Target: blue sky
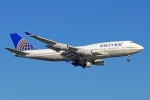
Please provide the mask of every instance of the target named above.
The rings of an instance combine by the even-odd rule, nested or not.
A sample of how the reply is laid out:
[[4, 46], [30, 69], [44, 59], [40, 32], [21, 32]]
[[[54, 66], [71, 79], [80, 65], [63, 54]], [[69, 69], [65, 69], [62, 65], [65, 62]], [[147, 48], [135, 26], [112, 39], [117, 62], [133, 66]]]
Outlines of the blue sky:
[[[0, 38], [1, 42], [0, 46], [1, 48], [0, 83], [0, 100], [74, 100], [83, 100], [81, 99], [91, 100], [150, 100], [150, 76], [149, 53], [150, 49], [149, 45], [150, 29], [150, 0], [102, 0], [40, 0], [27, 0], [23, 1], [17, 0], [0, 0], [0, 30], [1, 36]], [[9, 34], [15, 32], [19, 34], [36, 47], [39, 48], [44, 48], [45, 44], [39, 42], [25, 35], [24, 31], [26, 31], [57, 41], [70, 44], [74, 46], [90, 44], [99, 42], [121, 40], [131, 40], [145, 47], [145, 49], [141, 52], [131, 57], [131, 63], [126, 61], [127, 57], [109, 59], [105, 59], [105, 66], [99, 67], [94, 66], [90, 69], [83, 69], [79, 67], [76, 68], [73, 66], [64, 62], [48, 62], [17, 58], [13, 57], [11, 53], [3, 49], [3, 47], [9, 47], [14, 48], [11, 40]]]

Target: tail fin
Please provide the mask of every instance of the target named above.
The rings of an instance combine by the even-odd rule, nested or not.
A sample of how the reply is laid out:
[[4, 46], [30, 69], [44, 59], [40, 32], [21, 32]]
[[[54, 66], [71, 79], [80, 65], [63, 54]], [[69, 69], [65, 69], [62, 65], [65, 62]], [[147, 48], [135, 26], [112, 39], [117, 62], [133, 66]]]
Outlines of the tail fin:
[[32, 46], [34, 45], [29, 44], [26, 40], [21, 37], [16, 33], [12, 33], [11, 35], [10, 33], [11, 38], [16, 49], [16, 50], [21, 51], [31, 50], [35, 50], [36, 48]]

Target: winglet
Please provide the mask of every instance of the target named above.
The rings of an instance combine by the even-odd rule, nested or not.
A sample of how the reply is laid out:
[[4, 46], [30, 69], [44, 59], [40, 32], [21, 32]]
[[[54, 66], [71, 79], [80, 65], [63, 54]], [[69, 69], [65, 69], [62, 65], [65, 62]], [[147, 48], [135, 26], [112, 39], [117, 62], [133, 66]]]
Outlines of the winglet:
[[27, 36], [28, 35], [33, 35], [31, 33], [27, 32], [25, 32]]

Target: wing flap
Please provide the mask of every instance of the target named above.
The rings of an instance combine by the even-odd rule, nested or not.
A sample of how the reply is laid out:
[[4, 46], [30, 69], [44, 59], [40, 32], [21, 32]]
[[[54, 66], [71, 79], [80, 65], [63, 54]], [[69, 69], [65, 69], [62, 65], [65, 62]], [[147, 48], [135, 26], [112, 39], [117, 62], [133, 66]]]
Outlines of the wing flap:
[[10, 48], [4, 48], [7, 50], [15, 54], [22, 55], [29, 54], [24, 52], [23, 52]]

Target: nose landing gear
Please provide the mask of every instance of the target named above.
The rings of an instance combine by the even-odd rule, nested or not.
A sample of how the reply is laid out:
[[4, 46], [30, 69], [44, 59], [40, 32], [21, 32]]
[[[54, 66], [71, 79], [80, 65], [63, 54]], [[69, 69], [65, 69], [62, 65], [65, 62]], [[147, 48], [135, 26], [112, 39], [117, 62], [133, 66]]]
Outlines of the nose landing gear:
[[130, 55], [128, 55], [127, 61], [130, 62]]

